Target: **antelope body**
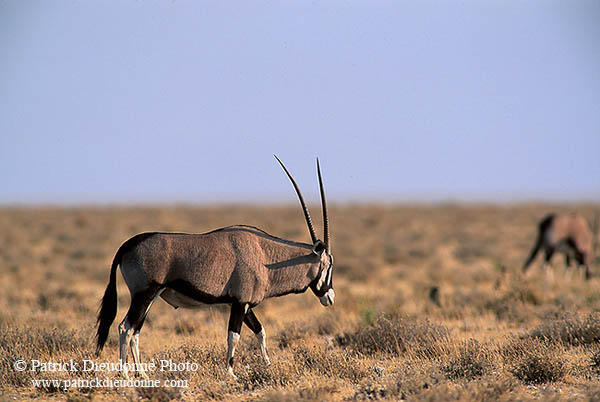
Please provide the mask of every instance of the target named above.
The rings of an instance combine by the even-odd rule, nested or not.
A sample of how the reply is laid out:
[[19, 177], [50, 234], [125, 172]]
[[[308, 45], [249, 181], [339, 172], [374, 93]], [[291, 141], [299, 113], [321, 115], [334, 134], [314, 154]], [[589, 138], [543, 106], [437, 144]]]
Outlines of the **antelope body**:
[[[333, 258], [330, 251], [326, 201], [318, 161], [317, 166], [321, 195], [325, 236], [324, 242], [317, 238], [304, 200], [294, 180], [281, 161], [276, 157], [296, 189], [312, 239], [312, 244], [301, 243], [277, 238], [255, 227], [239, 225], [222, 228], [203, 234], [169, 233], [152, 232], [139, 234], [126, 241], [118, 250], [113, 260], [109, 282], [104, 294], [98, 316], [97, 355], [101, 352], [107, 339], [109, 330], [117, 312], [116, 269], [120, 265], [122, 275], [131, 293], [131, 302], [129, 310], [119, 326], [120, 358], [122, 363], [127, 363], [128, 349], [131, 348], [135, 367], [143, 377], [148, 378], [141, 368], [139, 352], [139, 334], [151, 305], [159, 296], [175, 308], [196, 308], [203, 304], [226, 303], [231, 305], [228, 332], [227, 371], [233, 377], [233, 357], [243, 322], [257, 335], [265, 363], [270, 364], [267, 352], [265, 331], [252, 309], [265, 299], [293, 293], [301, 293], [310, 288], [325, 307], [334, 304], [335, 295], [332, 285]], [[128, 364], [122, 364], [124, 377], [128, 378]]]
[[565, 261], [567, 268], [570, 266], [572, 256], [577, 261], [578, 265], [584, 267], [586, 279], [590, 279], [591, 275], [589, 266], [592, 261], [595, 247], [597, 234], [591, 231], [586, 220], [580, 214], [549, 214], [540, 221], [538, 229], [538, 235], [535, 243], [528, 257], [523, 266], [523, 272], [527, 271], [530, 265], [540, 250], [544, 250], [544, 267], [547, 267], [552, 257], [556, 251], [561, 252], [565, 255]]

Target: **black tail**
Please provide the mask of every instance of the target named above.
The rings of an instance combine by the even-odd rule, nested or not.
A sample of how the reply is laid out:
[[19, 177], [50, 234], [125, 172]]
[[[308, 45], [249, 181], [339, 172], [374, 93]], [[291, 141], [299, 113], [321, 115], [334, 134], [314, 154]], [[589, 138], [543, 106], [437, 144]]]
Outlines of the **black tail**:
[[550, 228], [556, 215], [552, 214], [548, 214], [540, 223], [538, 229], [538, 236], [534, 245], [527, 259], [523, 265], [522, 270], [524, 273], [528, 268], [529, 266], [535, 258], [541, 247], [545, 237], [546, 233]]
[[542, 242], [542, 233], [539, 233], [536, 242], [533, 247], [527, 259], [523, 265], [522, 270], [524, 273], [528, 268], [529, 266], [535, 258], [541, 246]]
[[113, 261], [110, 273], [110, 278], [103, 297], [97, 318], [97, 322], [98, 328], [96, 337], [97, 339], [96, 355], [98, 356], [101, 352], [105, 344], [108, 337], [110, 327], [116, 317], [118, 300], [117, 297], [116, 274], [117, 267], [120, 263], [121, 259], [121, 253], [118, 251], [113, 260]]

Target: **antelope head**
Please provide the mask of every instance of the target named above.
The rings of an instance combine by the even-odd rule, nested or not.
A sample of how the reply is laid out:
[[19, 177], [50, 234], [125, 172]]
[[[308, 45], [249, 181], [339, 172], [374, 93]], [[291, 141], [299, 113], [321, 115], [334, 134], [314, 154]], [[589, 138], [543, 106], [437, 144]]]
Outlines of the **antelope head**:
[[310, 285], [311, 290], [319, 298], [322, 305], [327, 306], [333, 305], [335, 297], [332, 282], [333, 258], [330, 247], [330, 236], [326, 200], [320, 168], [319, 160], [317, 158], [317, 171], [319, 183], [322, 208], [324, 235], [324, 240], [318, 239], [305, 201], [297, 184], [287, 169], [278, 157], [274, 155], [292, 183], [298, 196], [300, 203], [302, 207], [312, 242], [313, 246], [312, 252], [320, 259], [319, 271], [317, 277]]

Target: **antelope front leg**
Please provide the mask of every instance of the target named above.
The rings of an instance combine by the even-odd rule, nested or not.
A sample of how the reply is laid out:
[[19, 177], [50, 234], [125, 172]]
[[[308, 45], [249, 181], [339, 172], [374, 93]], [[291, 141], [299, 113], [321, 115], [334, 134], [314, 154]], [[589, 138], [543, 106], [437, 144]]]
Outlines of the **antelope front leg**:
[[233, 372], [233, 357], [235, 353], [235, 349], [240, 337], [241, 328], [247, 309], [247, 304], [243, 304], [233, 301], [228, 326], [228, 340], [227, 363], [227, 369], [228, 373], [231, 377], [236, 378]]

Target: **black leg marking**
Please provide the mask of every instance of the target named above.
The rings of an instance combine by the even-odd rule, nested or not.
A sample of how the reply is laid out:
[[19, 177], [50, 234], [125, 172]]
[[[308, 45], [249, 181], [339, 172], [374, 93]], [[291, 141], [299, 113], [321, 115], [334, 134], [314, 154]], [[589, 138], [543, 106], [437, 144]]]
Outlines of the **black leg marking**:
[[249, 310], [246, 314], [243, 321], [249, 329], [253, 331], [254, 334], [259, 334], [262, 330], [263, 327], [252, 310]]
[[237, 302], [232, 303], [228, 327], [228, 330], [236, 333], [240, 334], [243, 321], [244, 321], [245, 311], [245, 305], [241, 304]]
[[591, 279], [591, 272], [588, 264], [586, 264], [584, 265], [585, 273], [585, 280], [587, 280]]
[[556, 250], [552, 247], [547, 247], [545, 250], [545, 262], [548, 263], [549, 263], [555, 251]]
[[253, 331], [256, 336], [260, 346], [263, 359], [267, 365], [270, 365], [270, 360], [268, 356], [266, 345], [266, 335], [263, 327], [256, 316], [252, 310], [248, 310], [244, 318], [244, 323]]
[[228, 374], [235, 378], [233, 371], [233, 365], [234, 361], [233, 358], [236, 346], [240, 336], [241, 328], [246, 312], [247, 305], [237, 302], [233, 302], [232, 304], [228, 327], [228, 345], [227, 358]]
[[127, 320], [136, 333], [139, 333], [142, 327], [148, 312], [148, 309], [160, 290], [160, 286], [156, 285], [146, 290], [133, 295], [127, 315]]

